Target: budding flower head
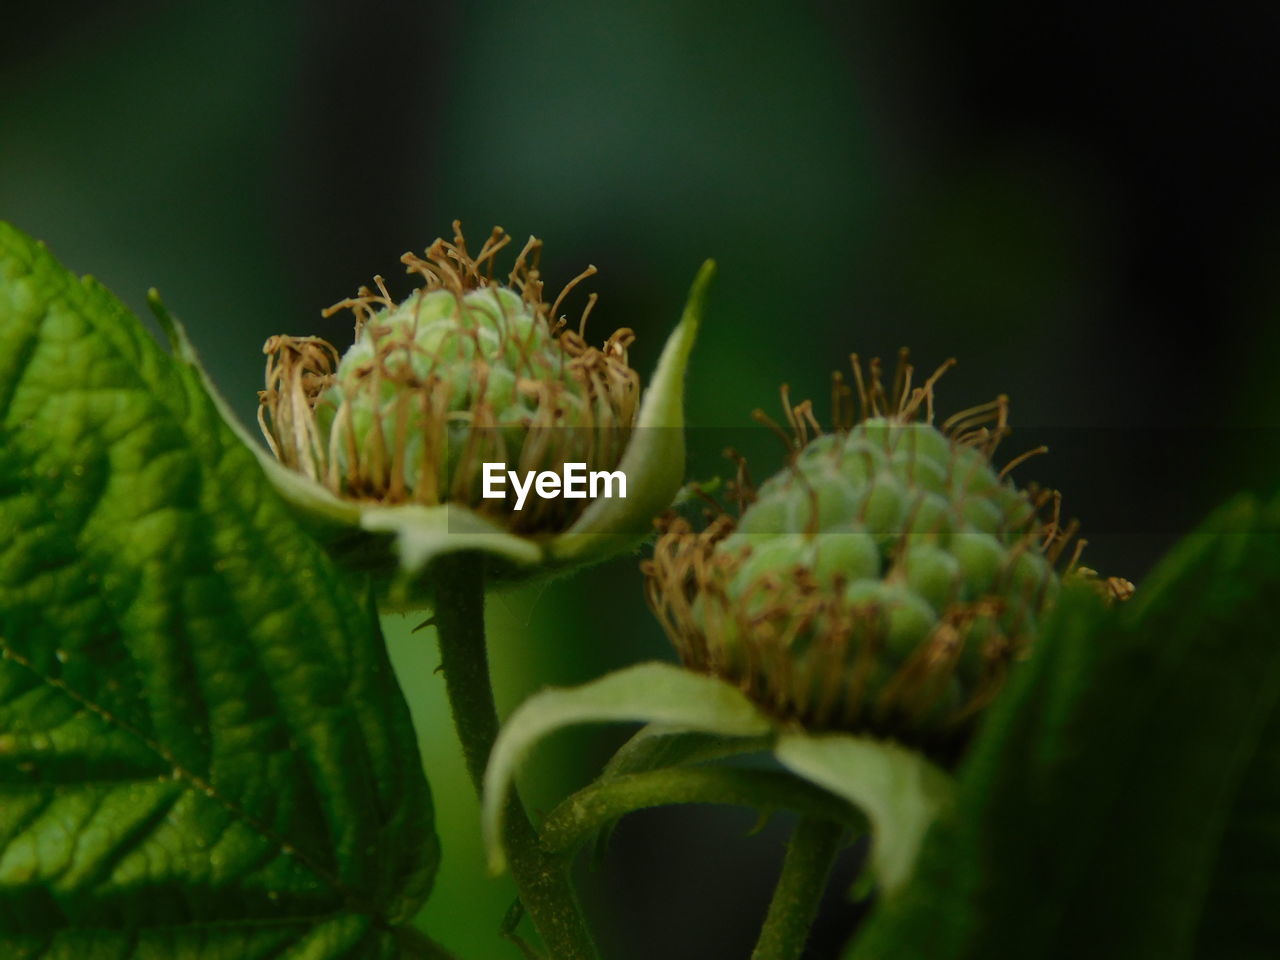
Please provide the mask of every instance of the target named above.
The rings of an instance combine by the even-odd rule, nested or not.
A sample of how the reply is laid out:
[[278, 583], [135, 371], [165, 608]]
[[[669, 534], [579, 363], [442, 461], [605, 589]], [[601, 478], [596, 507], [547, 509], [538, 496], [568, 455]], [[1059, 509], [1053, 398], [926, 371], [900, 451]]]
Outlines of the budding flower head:
[[[618, 329], [597, 348], [586, 343], [585, 330], [595, 294], [573, 324], [559, 315], [567, 294], [596, 269], [588, 267], [548, 303], [538, 267], [541, 242], [530, 237], [504, 279], [495, 278], [495, 260], [511, 238], [497, 227], [473, 256], [455, 220], [453, 241], [438, 239], [420, 256], [405, 253], [402, 262], [423, 284], [398, 303], [381, 279], [324, 312], [351, 309], [356, 317], [355, 342], [345, 354], [318, 337], [275, 336], [267, 342], [266, 388], [260, 392], [259, 421], [274, 457], [261, 453], [264, 469], [278, 492], [339, 562], [372, 576], [386, 609], [417, 610], [433, 601], [428, 565], [458, 551], [485, 554], [489, 579], [515, 580], [602, 559], [634, 545], [652, 529], [651, 518], [669, 507], [684, 475], [683, 381], [715, 266], [707, 260], [698, 272], [679, 322], [668, 337], [646, 389], [627, 360], [632, 331]], [[544, 493], [541, 482], [548, 473], [565, 475], [565, 497]], [[569, 474], [592, 476], [590, 492], [568, 491]], [[511, 476], [510, 486], [488, 481]], [[606, 478], [597, 496], [594, 478]], [[538, 476], [537, 497], [527, 494]]]
[[512, 238], [496, 227], [473, 257], [456, 221], [453, 242], [437, 239], [421, 257], [406, 253], [401, 260], [423, 285], [397, 304], [381, 279], [325, 312], [349, 308], [356, 314], [356, 341], [344, 355], [320, 338], [271, 337], [265, 348], [269, 358], [259, 417], [270, 446], [281, 461], [342, 497], [386, 505], [455, 503], [495, 518], [512, 531], [529, 534], [560, 532], [570, 526], [587, 505], [583, 499], [533, 499], [517, 511], [512, 500], [482, 497], [482, 464], [495, 461], [519, 472], [558, 470], [569, 461], [611, 470], [620, 462], [637, 415], [641, 378], [627, 363], [627, 349], [635, 337], [629, 329], [618, 329], [597, 349], [584, 341], [587, 317], [597, 298], [592, 294], [573, 329], [558, 313], [567, 293], [596, 270], [589, 266], [548, 304], [538, 266], [542, 242], [530, 237], [504, 281], [494, 280], [494, 260]]
[[786, 467], [756, 488], [738, 457], [738, 477], [730, 486], [738, 510], [719, 510], [701, 532], [682, 519], [670, 519], [645, 568], [648, 599], [687, 667], [733, 681], [766, 710], [814, 729], [866, 730], [924, 744], [955, 744], [998, 690], [1011, 662], [1027, 649], [1060, 587], [1060, 568], [1073, 569], [1083, 542], [1067, 557], [1077, 524], [1063, 524], [1056, 491], [1016, 487], [1007, 476], [1030, 452], [997, 469], [992, 458], [1008, 430], [1008, 401], [1003, 396], [934, 425], [934, 386], [951, 361], [918, 386], [904, 350], [888, 390], [875, 359], [866, 374], [853, 356], [854, 387], [837, 374], [833, 382], [833, 428], [822, 430], [808, 401], [793, 406], [783, 387], [787, 430], [756, 412], [782, 436], [788, 451]]

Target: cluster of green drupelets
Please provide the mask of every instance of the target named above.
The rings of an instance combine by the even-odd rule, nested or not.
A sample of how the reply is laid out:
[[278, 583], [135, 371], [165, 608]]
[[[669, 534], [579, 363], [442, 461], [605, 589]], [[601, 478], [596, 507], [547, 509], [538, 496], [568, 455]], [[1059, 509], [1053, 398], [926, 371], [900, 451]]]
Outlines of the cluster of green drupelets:
[[263, 391], [264, 430], [280, 458], [345, 497], [392, 505], [457, 503], [500, 517], [512, 529], [523, 532], [563, 530], [584, 507], [583, 500], [532, 500], [517, 514], [510, 502], [482, 497], [482, 463], [498, 462], [520, 471], [560, 470], [565, 462], [588, 462], [598, 469], [613, 469], [622, 457], [637, 410], [639, 379], [626, 360], [633, 333], [620, 329], [600, 348], [588, 347], [583, 338], [586, 318], [596, 298], [592, 295], [576, 332], [555, 315], [566, 293], [595, 269], [588, 269], [566, 287], [554, 304], [545, 303], [537, 262], [541, 242], [530, 238], [505, 284], [493, 282], [493, 259], [511, 238], [497, 227], [473, 259], [456, 224], [454, 242], [437, 240], [422, 258], [407, 253], [402, 260], [425, 284], [397, 304], [381, 281], [325, 312], [351, 307], [357, 318], [355, 343], [338, 361], [336, 350], [317, 338], [274, 337], [268, 344], [267, 390]]
[[[650, 601], [687, 666], [730, 679], [770, 711], [813, 728], [871, 729], [913, 741], [947, 740], [962, 731], [997, 690], [1010, 662], [1026, 647], [1060, 586], [1056, 567], [1076, 528], [1061, 523], [1056, 492], [1018, 489], [991, 461], [997, 445], [1008, 429], [1005, 397], [953, 417], [941, 429], [932, 425], [932, 391], [937, 375], [913, 391], [905, 353], [893, 393], [883, 391], [876, 362], [868, 385], [855, 358], [859, 405], [838, 406], [834, 431], [821, 433], [807, 403], [787, 411], [793, 429], [785, 468], [755, 489], [740, 469], [737, 483], [738, 515], [725, 510], [698, 533], [684, 520], [670, 520], [646, 568]], [[837, 397], [852, 393], [837, 379]]]

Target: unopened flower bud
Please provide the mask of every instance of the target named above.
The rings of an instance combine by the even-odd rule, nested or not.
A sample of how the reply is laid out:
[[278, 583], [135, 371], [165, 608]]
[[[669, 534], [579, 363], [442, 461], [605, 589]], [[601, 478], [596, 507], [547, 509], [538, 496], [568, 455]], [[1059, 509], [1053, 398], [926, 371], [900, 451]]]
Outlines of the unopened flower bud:
[[518, 579], [597, 560], [632, 546], [652, 530], [652, 517], [668, 508], [684, 477], [683, 392], [685, 373], [715, 264], [706, 261], [697, 276], [680, 322], [669, 336], [646, 391], [627, 360], [633, 332], [620, 328], [596, 348], [585, 341], [586, 322], [596, 299], [593, 293], [575, 323], [559, 315], [567, 293], [596, 270], [590, 266], [547, 303], [538, 266], [541, 242], [530, 237], [504, 279], [495, 279], [495, 258], [511, 239], [498, 227], [472, 256], [455, 221], [453, 241], [436, 240], [421, 257], [406, 253], [401, 261], [423, 285], [397, 302], [381, 279], [325, 312], [349, 308], [356, 314], [355, 341], [345, 354], [318, 337], [276, 336], [267, 341], [266, 388], [260, 392], [259, 421], [274, 457], [262, 456], [274, 487], [340, 563], [371, 575], [387, 609], [418, 609], [434, 600], [427, 565], [453, 552], [477, 552], [491, 557], [490, 579]]
[[755, 489], [741, 463], [735, 489], [739, 515], [724, 512], [698, 533], [684, 519], [671, 520], [645, 568], [650, 602], [688, 667], [728, 678], [769, 711], [814, 729], [867, 730], [912, 741], [953, 742], [997, 692], [1011, 662], [1027, 649], [1060, 587], [1060, 567], [1072, 568], [1078, 556], [1064, 557], [1077, 525], [1062, 523], [1057, 492], [1018, 488], [1007, 475], [1023, 456], [998, 469], [992, 457], [1008, 430], [1006, 397], [933, 424], [933, 387], [947, 364], [917, 388], [904, 350], [892, 390], [884, 389], [877, 360], [866, 378], [855, 356], [856, 391], [835, 378], [833, 430], [823, 433], [808, 402], [793, 407], [783, 391], [790, 432], [777, 427], [790, 449], [786, 467]]
[[513, 497], [499, 499], [482, 496], [482, 464], [490, 461], [520, 473], [562, 469], [565, 463], [578, 462], [609, 470], [620, 462], [637, 415], [641, 381], [626, 359], [632, 331], [619, 329], [599, 348], [588, 346], [583, 337], [594, 294], [575, 330], [556, 317], [565, 294], [595, 270], [591, 267], [569, 284], [553, 304], [545, 301], [537, 263], [541, 242], [529, 240], [504, 284], [493, 280], [494, 257], [511, 239], [497, 228], [473, 259], [456, 224], [453, 243], [438, 239], [421, 258], [407, 253], [402, 262], [425, 283], [397, 304], [381, 280], [326, 312], [349, 307], [357, 314], [356, 341], [343, 356], [319, 338], [273, 337], [268, 343], [267, 389], [262, 394], [263, 429], [273, 450], [282, 461], [342, 497], [384, 505], [454, 503], [499, 519], [508, 529], [523, 533], [554, 533], [567, 529], [587, 505], [582, 498], [532, 498], [517, 512]]

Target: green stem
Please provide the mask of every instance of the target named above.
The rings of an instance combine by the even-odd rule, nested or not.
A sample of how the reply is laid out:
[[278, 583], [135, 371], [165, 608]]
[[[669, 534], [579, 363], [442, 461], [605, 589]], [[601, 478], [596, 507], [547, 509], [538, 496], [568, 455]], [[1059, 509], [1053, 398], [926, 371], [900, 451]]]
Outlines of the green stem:
[[674, 804], [716, 804], [754, 807], [765, 812], [782, 809], [797, 810], [811, 818], [839, 822], [862, 828], [866, 822], [849, 804], [829, 793], [785, 773], [741, 768], [696, 766], [667, 768], [647, 772], [616, 775], [591, 784], [561, 802], [544, 820], [540, 840], [546, 851], [566, 856], [591, 839], [597, 832], [627, 814], [644, 808]]
[[797, 960], [801, 957], [844, 831], [841, 826], [830, 821], [804, 817], [798, 824], [791, 838], [772, 900], [751, 960]]
[[[434, 586], [437, 599], [434, 618], [449, 702], [469, 774], [478, 794], [482, 793], [484, 772], [499, 726], [489, 673], [484, 629], [484, 578], [483, 557], [472, 554], [458, 554], [437, 564]], [[521, 901], [554, 960], [595, 960], [597, 953], [570, 882], [568, 861], [545, 852], [517, 794], [513, 790], [507, 799], [502, 840]]]

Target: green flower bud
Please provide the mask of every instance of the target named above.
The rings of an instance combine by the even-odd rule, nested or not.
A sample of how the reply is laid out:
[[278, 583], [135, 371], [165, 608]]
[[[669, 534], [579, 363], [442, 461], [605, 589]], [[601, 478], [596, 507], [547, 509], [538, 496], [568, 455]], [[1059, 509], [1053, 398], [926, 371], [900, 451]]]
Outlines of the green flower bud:
[[351, 307], [357, 316], [355, 344], [334, 364], [338, 351], [316, 338], [273, 337], [268, 343], [267, 389], [262, 393], [262, 424], [270, 446], [282, 461], [341, 497], [384, 505], [454, 503], [499, 519], [508, 529], [524, 533], [554, 533], [566, 529], [586, 509], [586, 499], [532, 497], [517, 510], [514, 492], [502, 499], [483, 497], [482, 464], [494, 461], [520, 473], [561, 470], [566, 463], [582, 462], [597, 470], [614, 470], [620, 461], [638, 412], [640, 380], [626, 359], [633, 332], [619, 329], [599, 348], [588, 346], [582, 336], [593, 295], [576, 332], [554, 317], [564, 295], [596, 269], [589, 268], [567, 286], [553, 305], [545, 302], [536, 263], [541, 243], [532, 239], [520, 254], [505, 286], [492, 278], [494, 256], [511, 238], [497, 228], [473, 260], [459, 231], [452, 244], [438, 239], [422, 258], [407, 253], [402, 260], [425, 284], [397, 304], [377, 277], [377, 292], [364, 289], [325, 312]]
[[1077, 526], [1063, 523], [1056, 492], [1015, 486], [1007, 475], [1026, 455], [998, 470], [992, 456], [1008, 430], [1006, 397], [963, 412], [935, 427], [932, 387], [950, 363], [915, 389], [904, 350], [891, 391], [881, 383], [879, 361], [872, 362], [868, 378], [854, 356], [857, 396], [836, 376], [834, 430], [822, 433], [807, 402], [793, 408], [783, 392], [790, 432], [774, 426], [788, 444], [788, 465], [754, 490], [740, 476], [734, 492], [740, 512], [719, 516], [700, 534], [686, 520], [670, 519], [645, 568], [649, 600], [687, 667], [727, 678], [772, 713], [815, 729], [867, 730], [923, 744], [955, 744], [998, 689], [1011, 664], [1033, 641], [1037, 625], [1058, 592], [1061, 565], [1073, 569], [1079, 554], [1063, 557]]
[[[596, 297], [593, 293], [573, 327], [558, 312], [568, 292], [596, 270], [590, 266], [548, 304], [538, 268], [541, 242], [530, 237], [505, 280], [494, 280], [494, 259], [511, 239], [498, 227], [472, 257], [456, 221], [453, 242], [437, 239], [421, 257], [406, 253], [401, 260], [423, 285], [397, 303], [381, 279], [325, 312], [349, 308], [356, 314], [355, 342], [344, 355], [320, 338], [277, 336], [267, 341], [266, 389], [260, 393], [259, 421], [276, 461], [265, 465], [278, 490], [342, 561], [374, 574], [389, 608], [416, 609], [431, 601], [427, 564], [450, 551], [479, 551], [491, 557], [490, 577], [508, 579], [597, 559], [632, 545], [651, 529], [651, 518], [669, 507], [684, 474], [683, 379], [714, 264], [703, 265], [680, 323], [669, 339], [643, 397], [640, 378], [627, 359], [633, 332], [620, 328], [598, 347], [586, 343], [585, 326]], [[614, 475], [600, 492], [531, 491], [533, 478], [566, 473], [571, 464], [580, 482], [585, 474]]]

